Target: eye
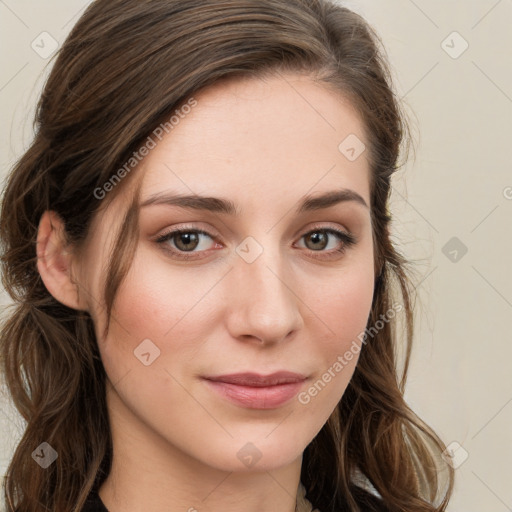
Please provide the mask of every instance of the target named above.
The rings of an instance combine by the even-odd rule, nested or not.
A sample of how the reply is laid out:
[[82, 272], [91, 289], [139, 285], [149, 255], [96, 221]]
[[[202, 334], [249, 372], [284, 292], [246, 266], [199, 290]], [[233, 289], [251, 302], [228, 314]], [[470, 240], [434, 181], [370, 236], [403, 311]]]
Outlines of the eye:
[[[194, 259], [198, 259], [195, 253], [204, 252], [208, 250], [208, 242], [202, 243], [208, 238], [218, 246], [215, 237], [209, 233], [200, 229], [184, 227], [165, 233], [156, 239], [156, 243], [162, 246], [164, 250], [171, 254], [172, 257], [185, 260]], [[321, 228], [316, 228], [302, 235], [301, 240], [305, 239], [307, 249], [314, 253], [320, 253], [322, 256], [312, 256], [316, 258], [333, 258], [338, 257], [346, 251], [350, 246], [354, 245], [357, 241], [354, 235], [344, 231], [332, 228], [323, 227]], [[331, 239], [334, 239], [334, 246], [329, 250], [325, 250], [331, 244]]]
[[[201, 245], [201, 239], [205, 237], [209, 238], [213, 240], [213, 236], [204, 230], [187, 228], [180, 228], [164, 234], [157, 238], [156, 242], [164, 246], [164, 249], [179, 258], [186, 259], [196, 258], [187, 254], [193, 252], [202, 252], [200, 251], [195, 251], [199, 246], [203, 251], [208, 249]], [[174, 248], [167, 243], [173, 241]]]
[[[323, 258], [326, 252], [328, 258], [338, 256], [345, 253], [346, 250], [357, 242], [355, 236], [347, 232], [332, 228], [316, 228], [302, 236], [300, 240], [305, 239], [305, 244], [312, 252], [321, 253]], [[334, 244], [328, 252], [324, 250], [329, 244], [331, 238], [337, 239]]]

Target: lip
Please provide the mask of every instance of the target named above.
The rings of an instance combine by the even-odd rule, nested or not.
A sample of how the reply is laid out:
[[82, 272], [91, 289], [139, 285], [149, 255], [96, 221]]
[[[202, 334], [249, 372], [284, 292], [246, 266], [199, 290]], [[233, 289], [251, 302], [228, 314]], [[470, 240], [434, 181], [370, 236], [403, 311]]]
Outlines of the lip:
[[305, 376], [301, 375], [301, 374], [283, 370], [272, 373], [273, 374], [264, 375], [252, 372], [247, 372], [215, 376], [203, 377], [208, 380], [244, 386], [261, 387], [278, 385], [279, 384], [296, 383], [305, 380]]
[[203, 377], [208, 386], [213, 390], [225, 398], [247, 408], [258, 409], [272, 409], [283, 405], [296, 396], [306, 379], [303, 375], [286, 371], [282, 371], [267, 375], [263, 375], [250, 372], [209, 377]]

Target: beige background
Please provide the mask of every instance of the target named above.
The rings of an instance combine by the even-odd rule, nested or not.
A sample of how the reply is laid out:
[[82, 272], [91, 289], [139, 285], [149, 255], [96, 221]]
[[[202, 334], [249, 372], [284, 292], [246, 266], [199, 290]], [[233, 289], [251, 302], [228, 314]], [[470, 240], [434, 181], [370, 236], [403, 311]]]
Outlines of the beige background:
[[[512, 107], [512, 0], [356, 0], [343, 3], [367, 17], [382, 37], [392, 63], [398, 91], [406, 103], [418, 147], [417, 155], [395, 179], [393, 192], [394, 238], [417, 268], [419, 300], [417, 311], [416, 342], [406, 398], [416, 412], [430, 423], [447, 443], [456, 442], [463, 447], [455, 452], [456, 488], [450, 512], [504, 512], [512, 509], [512, 427], [512, 338], [509, 325], [512, 318], [512, 169], [510, 160]], [[48, 33], [58, 42], [62, 42], [88, 1], [66, 0], [39, 2], [24, 0], [0, 0], [1, 39], [0, 100], [3, 121], [0, 127], [0, 159], [2, 178], [30, 141], [34, 105], [44, 77], [44, 68], [48, 61], [31, 48], [32, 40], [39, 44], [39, 52], [51, 49]], [[0, 472], [4, 472], [23, 423], [3, 399], [1, 417]], [[0, 297], [4, 304], [9, 302], [4, 292]]]

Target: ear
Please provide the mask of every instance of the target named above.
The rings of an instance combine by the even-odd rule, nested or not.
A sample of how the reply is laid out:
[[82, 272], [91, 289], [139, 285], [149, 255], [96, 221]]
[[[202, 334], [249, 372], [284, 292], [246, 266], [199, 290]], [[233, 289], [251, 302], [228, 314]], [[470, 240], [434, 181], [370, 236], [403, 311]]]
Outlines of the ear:
[[46, 287], [50, 294], [62, 304], [74, 309], [87, 311], [87, 305], [82, 298], [84, 293], [79, 294], [79, 286], [72, 277], [72, 254], [66, 240], [64, 223], [55, 211], [45, 211], [40, 220], [37, 239], [37, 268]]

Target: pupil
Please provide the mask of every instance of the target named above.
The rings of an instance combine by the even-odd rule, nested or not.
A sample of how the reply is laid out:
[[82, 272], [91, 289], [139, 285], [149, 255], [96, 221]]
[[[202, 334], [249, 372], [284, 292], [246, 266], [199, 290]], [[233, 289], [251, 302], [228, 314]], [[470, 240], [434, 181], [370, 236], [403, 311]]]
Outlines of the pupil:
[[[192, 243], [197, 242], [197, 234], [189, 233], [181, 233], [178, 238], [179, 244], [185, 245], [186, 246], [191, 244]], [[187, 248], [191, 248], [189, 247], [184, 247]]]
[[[317, 232], [311, 235], [310, 236], [311, 241], [312, 240], [314, 244], [317, 244], [319, 242], [321, 243], [322, 241], [325, 242], [325, 237], [325, 233], [321, 232]], [[321, 245], [325, 245], [325, 243], [324, 244]]]

